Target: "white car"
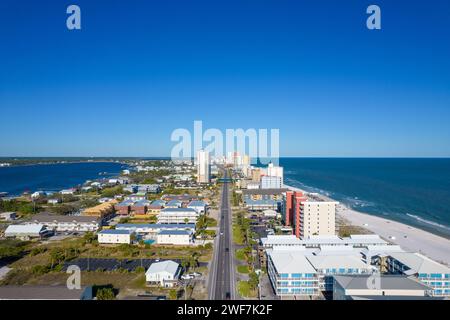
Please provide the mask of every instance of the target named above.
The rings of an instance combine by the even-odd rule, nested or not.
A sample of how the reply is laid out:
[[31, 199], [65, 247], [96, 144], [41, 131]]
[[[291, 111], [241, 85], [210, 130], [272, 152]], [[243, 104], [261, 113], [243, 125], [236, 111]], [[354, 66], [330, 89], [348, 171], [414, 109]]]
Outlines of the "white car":
[[183, 275], [182, 274], [181, 279], [185, 280], [189, 280], [194, 278], [190, 275]]

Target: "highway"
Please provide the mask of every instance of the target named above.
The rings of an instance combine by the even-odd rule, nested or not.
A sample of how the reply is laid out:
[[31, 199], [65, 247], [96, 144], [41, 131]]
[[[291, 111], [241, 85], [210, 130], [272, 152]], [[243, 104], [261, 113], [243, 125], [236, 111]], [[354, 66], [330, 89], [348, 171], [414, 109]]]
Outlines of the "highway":
[[[234, 265], [233, 256], [231, 227], [232, 221], [232, 213], [230, 208], [229, 195], [229, 187], [227, 182], [224, 182], [222, 186], [220, 213], [219, 231], [214, 250], [215, 252], [212, 265], [211, 280], [209, 286], [209, 298], [213, 300], [235, 300], [235, 277], [233, 265]], [[224, 177], [226, 180], [228, 174], [226, 170], [224, 173]]]

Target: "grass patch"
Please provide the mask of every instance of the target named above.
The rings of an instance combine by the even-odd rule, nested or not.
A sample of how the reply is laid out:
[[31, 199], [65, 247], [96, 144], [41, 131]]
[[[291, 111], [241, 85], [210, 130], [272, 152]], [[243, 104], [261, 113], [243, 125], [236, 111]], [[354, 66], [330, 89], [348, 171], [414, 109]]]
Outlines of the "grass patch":
[[247, 274], [249, 273], [249, 269], [247, 265], [238, 265], [237, 268], [238, 272], [243, 274]]
[[251, 287], [247, 281], [239, 281], [238, 284], [238, 291], [241, 296], [245, 298], [255, 298], [257, 297], [257, 293], [256, 290], [252, 290]]
[[244, 243], [244, 236], [239, 226], [238, 225], [234, 225], [233, 228], [233, 240], [236, 244], [241, 245], [245, 244]]
[[237, 259], [242, 261], [246, 259], [244, 250], [242, 249], [238, 249], [238, 251], [237, 249], [235, 253], [236, 259]]

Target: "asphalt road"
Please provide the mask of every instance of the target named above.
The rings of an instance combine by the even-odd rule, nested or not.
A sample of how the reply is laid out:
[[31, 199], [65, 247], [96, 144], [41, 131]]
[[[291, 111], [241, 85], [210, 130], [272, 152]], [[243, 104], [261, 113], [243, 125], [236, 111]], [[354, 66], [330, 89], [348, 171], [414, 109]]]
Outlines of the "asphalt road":
[[[223, 183], [221, 196], [220, 217], [218, 243], [216, 243], [214, 259], [212, 266], [212, 282], [210, 286], [210, 298], [214, 300], [235, 300], [235, 291], [233, 261], [233, 256], [231, 230], [231, 212], [229, 198], [229, 188], [228, 183]], [[227, 177], [225, 172], [224, 178]]]

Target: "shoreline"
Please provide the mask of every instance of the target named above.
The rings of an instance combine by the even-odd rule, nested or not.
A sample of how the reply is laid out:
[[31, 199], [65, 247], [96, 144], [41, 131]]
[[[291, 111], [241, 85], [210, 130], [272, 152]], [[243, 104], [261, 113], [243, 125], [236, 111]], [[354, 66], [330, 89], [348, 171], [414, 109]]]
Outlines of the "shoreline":
[[[82, 164], [90, 163], [93, 164], [105, 163], [112, 164], [117, 164], [123, 166], [128, 166], [130, 165], [124, 162], [106, 161], [76, 161], [72, 162], [48, 163], [37, 163], [29, 164], [13, 165], [2, 168], [12, 168], [23, 167], [38, 166], [59, 165]], [[61, 187], [64, 188], [72, 188], [83, 184], [90, 180], [95, 181], [105, 178], [111, 179], [112, 178], [116, 178], [120, 176], [120, 174], [114, 173], [109, 173], [109, 174], [98, 177], [89, 178], [80, 183], [76, 185], [71, 184], [67, 184], [67, 187]], [[23, 196], [23, 192], [21, 193], [17, 193], [1, 190], [0, 192], [6, 192], [6, 198], [11, 197], [19, 197]], [[59, 187], [54, 190], [51, 188], [38, 188], [38, 190], [47, 191], [56, 192], [62, 188]]]
[[[417, 252], [422, 254], [436, 261], [444, 264], [450, 267], [450, 240], [446, 238], [410, 225], [393, 220], [357, 211], [331, 198], [319, 193], [315, 193], [322, 199], [330, 201], [335, 201], [339, 203], [336, 208], [336, 216], [345, 220], [350, 224], [362, 228], [378, 235], [389, 242], [399, 245], [406, 251]], [[311, 193], [296, 187], [291, 186], [284, 184], [283, 187], [296, 191], [307, 193]]]

